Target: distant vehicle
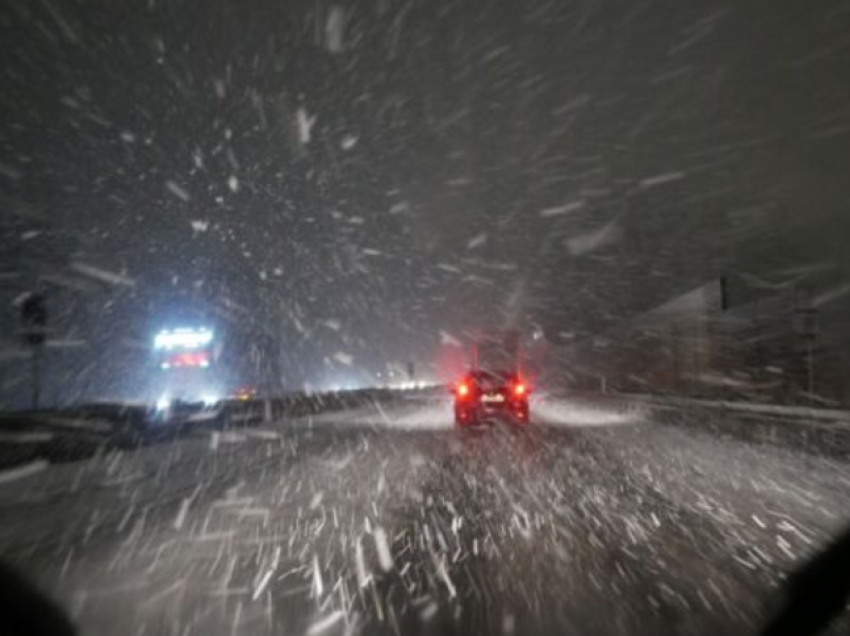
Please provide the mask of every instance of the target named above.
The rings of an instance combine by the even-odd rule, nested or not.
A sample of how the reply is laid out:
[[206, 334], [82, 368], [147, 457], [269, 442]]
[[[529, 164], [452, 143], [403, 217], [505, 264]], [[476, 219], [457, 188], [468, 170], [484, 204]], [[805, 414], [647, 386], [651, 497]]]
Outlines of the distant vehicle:
[[525, 424], [529, 422], [529, 403], [528, 399], [531, 389], [518, 374], [472, 370], [453, 387], [455, 423], [460, 427], [477, 425], [499, 419], [508, 419], [516, 423]]
[[242, 401], [252, 400], [257, 398], [258, 392], [257, 390], [252, 388], [246, 387], [240, 387], [234, 394], [235, 399]]
[[453, 386], [455, 422], [457, 426], [471, 426], [499, 419], [507, 419], [520, 424], [529, 423], [529, 395], [531, 390], [522, 373], [522, 363], [518, 332], [510, 331], [498, 335], [479, 338], [473, 345], [471, 370]]
[[181, 327], [172, 329], [164, 329], [158, 332], [154, 338], [151, 357], [157, 369], [152, 386], [153, 394], [157, 396], [157, 408], [161, 411], [168, 409], [175, 412], [174, 403], [202, 403], [209, 406], [219, 401], [221, 393], [221, 383], [218, 376], [219, 370], [220, 338], [208, 327]]

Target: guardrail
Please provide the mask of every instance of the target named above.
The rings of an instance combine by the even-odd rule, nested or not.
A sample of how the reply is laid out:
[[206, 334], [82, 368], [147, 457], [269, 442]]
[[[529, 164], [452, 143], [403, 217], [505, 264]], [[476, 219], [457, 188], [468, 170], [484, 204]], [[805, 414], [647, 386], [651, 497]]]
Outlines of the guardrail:
[[665, 424], [683, 427], [696, 427], [718, 436], [750, 443], [765, 443], [817, 454], [841, 457], [850, 456], [850, 412], [838, 410], [726, 401], [715, 401], [667, 396], [606, 393], [597, 398], [632, 406], [637, 404], [647, 408], [654, 419]]
[[420, 391], [399, 391], [384, 389], [315, 394], [299, 393], [278, 397], [243, 400], [228, 399], [214, 405], [192, 404], [179, 404], [163, 411], [144, 404], [108, 403], [85, 404], [63, 409], [22, 412], [0, 415], [0, 466], [18, 464], [37, 458], [64, 461], [86, 457], [105, 447], [131, 448], [200, 428], [224, 429], [245, 426], [255, 426], [322, 413], [356, 408], [376, 402], [385, 404], [408, 399]]

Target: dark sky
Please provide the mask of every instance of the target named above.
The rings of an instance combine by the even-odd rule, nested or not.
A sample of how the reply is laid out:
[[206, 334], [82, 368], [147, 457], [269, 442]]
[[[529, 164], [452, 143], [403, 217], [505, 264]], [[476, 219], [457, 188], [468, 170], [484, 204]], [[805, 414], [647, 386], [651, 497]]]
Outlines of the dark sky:
[[[69, 375], [91, 374], [87, 391], [127, 373], [115, 372], [107, 361], [126, 369], [160, 323], [200, 319], [265, 333], [285, 349], [284, 372], [291, 381], [318, 380], [335, 354], [353, 355], [354, 367], [433, 356], [444, 333], [509, 324], [540, 324], [551, 337], [592, 334], [714, 277], [750, 274], [781, 284], [793, 268], [826, 263], [839, 283], [850, 269], [845, 243], [850, 233], [850, 2], [822, 0], [811, 6], [788, 0], [733, 2], [602, 0], [362, 1], [149, 1], [5, 0], [0, 11], [3, 54], [0, 102], [0, 200], [2, 219], [4, 333], [15, 327], [14, 297], [47, 275], [57, 333], [89, 343], [67, 356]], [[20, 375], [0, 360], [4, 387]]]

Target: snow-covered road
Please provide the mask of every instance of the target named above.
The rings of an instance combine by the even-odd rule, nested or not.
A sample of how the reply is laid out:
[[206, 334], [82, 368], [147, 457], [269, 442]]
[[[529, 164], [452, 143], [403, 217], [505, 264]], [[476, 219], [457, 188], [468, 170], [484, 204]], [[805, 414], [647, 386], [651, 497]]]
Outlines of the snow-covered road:
[[207, 432], [131, 451], [115, 451], [80, 462], [34, 466], [0, 482], [0, 554], [43, 586], [68, 610], [84, 635], [141, 634], [629, 634], [752, 634], [783, 573], [817, 547], [850, 518], [850, 462], [777, 447], [723, 440], [696, 426], [661, 424], [647, 410], [573, 401], [540, 400], [535, 405], [535, 424], [524, 431], [496, 427], [475, 433], [452, 430], [450, 404], [439, 399], [428, 403], [383, 404], [255, 428]]

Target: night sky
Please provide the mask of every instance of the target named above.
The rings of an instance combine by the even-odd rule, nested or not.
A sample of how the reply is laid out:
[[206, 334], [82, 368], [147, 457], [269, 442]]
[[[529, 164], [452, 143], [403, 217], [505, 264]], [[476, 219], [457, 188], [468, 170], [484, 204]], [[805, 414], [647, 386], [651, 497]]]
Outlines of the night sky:
[[319, 383], [338, 367], [375, 370], [387, 362], [430, 361], [443, 343], [472, 329], [540, 326], [552, 342], [593, 335], [721, 274], [782, 284], [800, 268], [825, 265], [837, 285], [848, 279], [850, 223], [850, 3], [837, 0], [722, 2], [668, 0], [306, 1], [297, 0], [108, 2], [4, 0], [0, 12], [3, 53], [0, 99], [0, 280], [3, 336], [0, 378], [5, 396], [19, 387], [15, 299], [38, 282], [49, 293], [55, 338], [85, 343], [55, 354], [54, 394], [133, 394], [144, 382], [143, 358], [152, 333], [165, 323], [202, 321], [267, 337], [281, 351], [286, 384]]

